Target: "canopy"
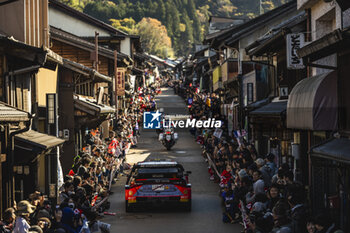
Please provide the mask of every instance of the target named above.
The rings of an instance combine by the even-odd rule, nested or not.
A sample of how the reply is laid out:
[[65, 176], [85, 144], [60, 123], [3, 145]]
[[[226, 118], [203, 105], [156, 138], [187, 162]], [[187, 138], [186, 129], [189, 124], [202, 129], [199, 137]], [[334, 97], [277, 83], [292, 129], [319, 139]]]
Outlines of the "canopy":
[[17, 140], [41, 149], [42, 150], [46, 150], [60, 145], [64, 143], [65, 141], [57, 137], [46, 134], [40, 133], [36, 131], [32, 130], [19, 134], [15, 135], [15, 140]]
[[350, 153], [349, 155], [350, 147], [350, 140], [347, 138], [335, 138], [321, 145], [317, 146], [312, 149], [311, 150], [311, 155], [314, 157], [322, 158], [350, 164]]
[[29, 113], [25, 112], [26, 111], [19, 110], [11, 106], [6, 104], [7, 103], [0, 102], [0, 122], [16, 122], [29, 121]]
[[280, 116], [282, 113], [286, 111], [287, 101], [285, 100], [281, 101], [272, 102], [257, 109], [251, 112], [250, 111], [250, 115], [276, 115]]
[[337, 74], [334, 70], [333, 72], [322, 74], [301, 80], [292, 90], [288, 100], [287, 111], [287, 128], [310, 130], [337, 130]]
[[97, 115], [104, 114], [115, 113], [115, 109], [109, 106], [102, 104], [97, 104], [97, 102], [94, 98], [90, 98], [86, 96], [78, 95], [74, 95], [74, 106], [78, 109], [85, 112], [90, 114], [91, 115]]

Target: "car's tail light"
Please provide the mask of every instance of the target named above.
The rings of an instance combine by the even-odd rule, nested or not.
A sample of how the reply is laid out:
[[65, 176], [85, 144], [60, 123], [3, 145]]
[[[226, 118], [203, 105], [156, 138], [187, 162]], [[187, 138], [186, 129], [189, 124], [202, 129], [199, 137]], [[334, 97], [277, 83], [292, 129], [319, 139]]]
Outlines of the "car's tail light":
[[132, 187], [128, 189], [125, 189], [125, 200], [133, 199], [137, 197], [134, 197], [134, 196], [137, 192], [140, 187], [141, 186], [134, 186], [136, 187]]
[[191, 198], [191, 188], [187, 187], [179, 186], [181, 185], [176, 185], [176, 186], [181, 193], [183, 194], [183, 198]]

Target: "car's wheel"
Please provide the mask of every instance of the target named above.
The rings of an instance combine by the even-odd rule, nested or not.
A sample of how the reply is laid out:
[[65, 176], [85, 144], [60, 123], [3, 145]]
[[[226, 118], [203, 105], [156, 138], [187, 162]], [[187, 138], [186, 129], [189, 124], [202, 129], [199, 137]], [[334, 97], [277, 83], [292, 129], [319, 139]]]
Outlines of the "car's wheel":
[[190, 201], [186, 204], [185, 205], [185, 211], [187, 212], [191, 212], [192, 207], [191, 200], [188, 200]]
[[125, 202], [125, 212], [128, 212], [126, 213], [131, 212], [132, 212], [132, 209], [129, 205], [127, 199]]

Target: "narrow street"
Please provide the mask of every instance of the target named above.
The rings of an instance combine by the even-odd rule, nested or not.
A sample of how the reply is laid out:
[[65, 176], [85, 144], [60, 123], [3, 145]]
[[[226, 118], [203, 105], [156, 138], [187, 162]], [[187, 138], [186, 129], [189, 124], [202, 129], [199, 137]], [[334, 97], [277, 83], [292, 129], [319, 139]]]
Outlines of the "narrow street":
[[[238, 232], [242, 229], [240, 225], [224, 224], [222, 221], [222, 211], [220, 201], [218, 184], [209, 180], [207, 165], [201, 155], [201, 150], [199, 145], [195, 143], [194, 139], [190, 134], [187, 129], [181, 131], [177, 129], [179, 136], [179, 140], [171, 151], [167, 151], [158, 141], [156, 132], [153, 130], [144, 130], [141, 134], [140, 141], [136, 149], [132, 149], [127, 156], [127, 162], [133, 163], [147, 159], [172, 159], [182, 164], [186, 170], [192, 171], [190, 178], [192, 186], [192, 213], [184, 212], [180, 210], [168, 210], [164, 211], [159, 209], [155, 210], [151, 209], [133, 213], [125, 213], [124, 200], [124, 186], [126, 177], [121, 177], [112, 190], [115, 193], [110, 197], [111, 207], [110, 212], [116, 212], [117, 216], [107, 216], [102, 220], [111, 224], [111, 232], [126, 232], [130, 231], [135, 232], [153, 233], [155, 232], [160, 233], [164, 232], [171, 233], [175, 232], [190, 233], [200, 232], [203, 233]], [[186, 114], [186, 106], [181, 98], [175, 95], [172, 89], [163, 89], [163, 93], [157, 97], [158, 108], [163, 108], [167, 114]]]

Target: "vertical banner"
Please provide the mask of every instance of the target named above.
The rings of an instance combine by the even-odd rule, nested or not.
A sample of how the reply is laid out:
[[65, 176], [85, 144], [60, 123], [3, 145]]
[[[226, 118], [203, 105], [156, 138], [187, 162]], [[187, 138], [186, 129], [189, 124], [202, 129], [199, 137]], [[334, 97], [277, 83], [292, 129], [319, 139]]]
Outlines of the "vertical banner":
[[229, 136], [232, 136], [233, 126], [233, 105], [229, 105], [227, 118], [228, 120], [228, 126]]
[[300, 59], [296, 53], [298, 49], [303, 47], [305, 38], [303, 33], [297, 33], [295, 34], [288, 34], [286, 38], [286, 40], [287, 46], [286, 44], [287, 50], [287, 68], [290, 69], [303, 69], [304, 67], [303, 61], [301, 57]]
[[129, 75], [130, 79], [131, 87], [132, 92], [136, 91], [135, 90], [136, 75]]
[[117, 96], [124, 96], [125, 94], [125, 73], [126, 69], [124, 68], [117, 68], [116, 85], [116, 90]]

